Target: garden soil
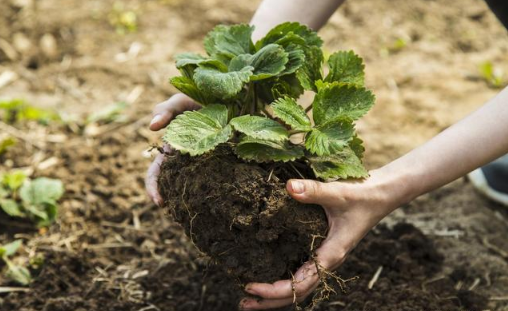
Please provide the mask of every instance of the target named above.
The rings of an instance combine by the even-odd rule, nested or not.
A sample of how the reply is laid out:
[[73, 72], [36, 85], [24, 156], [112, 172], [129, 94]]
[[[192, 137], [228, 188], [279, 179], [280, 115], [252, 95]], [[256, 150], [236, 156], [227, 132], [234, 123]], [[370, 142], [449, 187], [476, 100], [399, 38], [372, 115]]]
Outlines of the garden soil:
[[[259, 1], [176, 0], [122, 1], [123, 9], [112, 0], [77, 1], [73, 0], [0, 0], [0, 76], [7, 71], [10, 78], [0, 84], [0, 98], [22, 98], [33, 105], [58, 110], [67, 122], [48, 126], [27, 122], [3, 126], [0, 131], [17, 137], [18, 144], [0, 158], [0, 172], [19, 167], [35, 177], [44, 176], [62, 179], [66, 189], [56, 224], [41, 230], [0, 213], [0, 244], [21, 238], [25, 244], [16, 261], [43, 256], [41, 268], [32, 271], [35, 279], [26, 292], [0, 293], [0, 311], [164, 310], [213, 311], [235, 310], [241, 295], [238, 284], [197, 250], [182, 228], [169, 215], [149, 201], [144, 190], [144, 173], [157, 150], [149, 147], [160, 142], [161, 134], [147, 131], [151, 108], [176, 92], [166, 81], [177, 73], [173, 60], [175, 54], [186, 51], [202, 51], [202, 37], [216, 24], [247, 22]], [[487, 61], [508, 73], [508, 35], [481, 0], [448, 1], [359, 0], [347, 2], [321, 31], [326, 50], [353, 49], [366, 61], [366, 83], [377, 96], [376, 106], [357, 126], [367, 148], [365, 159], [368, 168], [376, 168], [411, 150], [475, 109], [500, 91], [489, 87], [479, 74], [478, 66]], [[347, 293], [340, 292], [316, 306], [318, 310], [508, 310], [508, 212], [504, 208], [481, 197], [466, 180], [461, 180], [421, 197], [393, 213], [360, 243], [337, 273], [346, 278], [358, 275], [358, 281], [348, 283]], [[86, 116], [116, 102], [128, 103], [118, 122], [84, 123]], [[133, 11], [137, 18], [137, 32], [120, 34], [110, 22], [115, 9]], [[0, 274], [0, 287], [18, 287]], [[283, 262], [277, 269], [293, 268], [296, 263]]]

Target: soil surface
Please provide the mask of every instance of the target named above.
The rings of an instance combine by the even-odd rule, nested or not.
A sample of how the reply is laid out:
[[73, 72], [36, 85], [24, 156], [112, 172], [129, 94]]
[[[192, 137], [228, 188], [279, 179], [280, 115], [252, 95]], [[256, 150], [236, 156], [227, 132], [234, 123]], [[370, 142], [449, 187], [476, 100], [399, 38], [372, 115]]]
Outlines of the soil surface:
[[[0, 293], [0, 311], [81, 311], [85, 310], [152, 311], [235, 311], [239, 295], [236, 284], [198, 252], [182, 228], [149, 201], [144, 191], [144, 176], [151, 159], [150, 146], [161, 142], [161, 134], [147, 131], [152, 107], [176, 92], [166, 81], [178, 73], [173, 62], [175, 54], [187, 51], [201, 52], [203, 36], [216, 24], [248, 22], [259, 1], [207, 0], [122, 0], [123, 11], [133, 11], [137, 17], [137, 31], [121, 35], [109, 21], [119, 0], [1, 0], [0, 5], [0, 75], [7, 73], [0, 84], [0, 99], [22, 98], [32, 105], [57, 110], [67, 121], [46, 126], [33, 122], [14, 123], [0, 129], [0, 136], [8, 131], [17, 136], [18, 144], [0, 157], [0, 173], [12, 169], [23, 169], [32, 177], [43, 176], [62, 179], [67, 192], [60, 203], [58, 219], [52, 226], [39, 230], [29, 223], [0, 215], [0, 244], [21, 238], [25, 245], [14, 260], [24, 262], [39, 255], [45, 258], [28, 292]], [[478, 66], [487, 61], [508, 73], [508, 34], [481, 0], [448, 1], [444, 0], [356, 0], [346, 2], [320, 32], [327, 50], [354, 49], [366, 61], [366, 84], [377, 95], [376, 107], [357, 125], [366, 147], [366, 163], [369, 168], [376, 168], [404, 154], [477, 108], [500, 91], [489, 86], [479, 73]], [[321, 310], [477, 310], [508, 311], [508, 213], [504, 208], [481, 197], [467, 181], [460, 180], [420, 198], [396, 211], [381, 223], [389, 229], [378, 228], [363, 241], [339, 270], [343, 277], [359, 276], [359, 280], [351, 284], [347, 294], [339, 293], [317, 307]], [[85, 124], [84, 118], [104, 107], [122, 101], [128, 103], [120, 121]], [[19, 287], [0, 274], [0, 287]], [[370, 291], [367, 286], [381, 265], [382, 272]], [[405, 231], [399, 228], [401, 222], [418, 228]]]
[[247, 163], [239, 159], [228, 146], [221, 146], [212, 152], [198, 157], [192, 157], [179, 154], [167, 156], [162, 165], [159, 181], [159, 188], [166, 206], [177, 222], [182, 224], [187, 235], [203, 253], [209, 256], [225, 271], [243, 284], [250, 282], [274, 282], [280, 279], [290, 278], [292, 272], [309, 259], [312, 252], [311, 247], [317, 248], [327, 231], [327, 220], [324, 210], [319, 206], [301, 204], [290, 198], [285, 189], [286, 176], [297, 177], [298, 172], [292, 170], [289, 165], [273, 164], [264, 168], [254, 163]]

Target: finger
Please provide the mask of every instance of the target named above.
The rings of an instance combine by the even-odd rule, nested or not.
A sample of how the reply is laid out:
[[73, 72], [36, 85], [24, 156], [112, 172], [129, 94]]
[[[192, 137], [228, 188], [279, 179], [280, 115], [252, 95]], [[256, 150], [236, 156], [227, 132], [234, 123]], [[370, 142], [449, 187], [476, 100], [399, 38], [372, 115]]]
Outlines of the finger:
[[174, 95], [167, 100], [163, 102], [156, 105], [153, 111], [153, 117], [151, 121], [149, 126], [150, 130], [156, 131], [167, 126], [172, 119], [183, 112], [189, 110], [194, 110], [199, 108], [200, 106], [187, 96], [183, 94], [179, 93]]
[[314, 289], [317, 284], [319, 279], [316, 266], [313, 262], [309, 261], [302, 266], [295, 274], [292, 280], [278, 281], [272, 284], [264, 283], [251, 283], [247, 285], [245, 291], [250, 294], [266, 299], [275, 299], [294, 298], [295, 296], [298, 298], [307, 296]]
[[286, 188], [289, 194], [295, 199], [303, 203], [309, 203], [321, 205], [329, 205], [336, 202], [339, 199], [336, 187], [334, 187], [335, 183], [324, 183], [313, 180], [308, 180], [292, 179], [287, 182]]
[[164, 159], [164, 154], [159, 154], [154, 160], [151, 164], [147, 172], [145, 183], [146, 190], [148, 195], [152, 200], [155, 204], [161, 206], [163, 202], [162, 198], [158, 191], [158, 177], [160, 172], [160, 168], [162, 163]]

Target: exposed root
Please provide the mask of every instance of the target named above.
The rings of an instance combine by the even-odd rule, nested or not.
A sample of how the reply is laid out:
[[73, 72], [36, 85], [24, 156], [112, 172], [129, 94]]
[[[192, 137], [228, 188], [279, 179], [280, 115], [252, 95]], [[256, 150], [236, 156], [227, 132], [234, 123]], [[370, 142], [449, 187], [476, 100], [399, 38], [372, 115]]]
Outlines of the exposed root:
[[[323, 301], [330, 299], [331, 295], [338, 295], [337, 291], [334, 289], [333, 284], [336, 283], [339, 287], [342, 293], [347, 293], [347, 283], [357, 280], [360, 277], [356, 276], [349, 278], [345, 279], [331, 271], [330, 271], [321, 265], [318, 260], [317, 255], [313, 254], [312, 259], [315, 265], [319, 279], [319, 285], [314, 294], [311, 304], [308, 308], [308, 310], [312, 310], [317, 304]], [[313, 236], [313, 239], [311, 247], [313, 248], [314, 241], [316, 237], [322, 237], [320, 236]]]

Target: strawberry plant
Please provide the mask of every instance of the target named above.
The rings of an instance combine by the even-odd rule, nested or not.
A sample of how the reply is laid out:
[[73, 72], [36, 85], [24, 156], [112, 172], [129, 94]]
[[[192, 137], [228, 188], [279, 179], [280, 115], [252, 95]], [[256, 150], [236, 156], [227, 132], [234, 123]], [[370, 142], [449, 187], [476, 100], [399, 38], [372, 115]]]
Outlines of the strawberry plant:
[[42, 177], [31, 180], [21, 171], [13, 171], [0, 175], [0, 209], [4, 211], [8, 216], [15, 217], [26, 218], [36, 222], [39, 227], [43, 227], [49, 225], [55, 220], [58, 206], [57, 202], [63, 194], [64, 190], [62, 182], [59, 180]]
[[[327, 61], [329, 71], [325, 76], [322, 70], [324, 59], [321, 47], [323, 42], [314, 31], [299, 23], [289, 22], [276, 26], [263, 38], [254, 44], [251, 39], [254, 27], [246, 25], [217, 26], [205, 37], [204, 44], [207, 56], [191, 53], [180, 54], [176, 58], [176, 66], [182, 74], [169, 80], [173, 86], [202, 105], [202, 109], [183, 113], [174, 119], [167, 128], [163, 140], [182, 153], [197, 156], [211, 151], [220, 144], [227, 143], [233, 147], [237, 156], [243, 160], [260, 162], [305, 160], [311, 167], [317, 177], [323, 179], [364, 178], [368, 174], [362, 163], [364, 148], [355, 130], [355, 121], [362, 117], [374, 105], [375, 97], [364, 85], [364, 65], [362, 59], [351, 51], [340, 51], [331, 55]], [[306, 90], [314, 93], [313, 102], [306, 110], [296, 101]], [[312, 109], [312, 119], [306, 114]], [[297, 139], [299, 134], [304, 139]]]
[[22, 245], [22, 240], [16, 240], [16, 241], [0, 246], [0, 259], [5, 262], [7, 268], [5, 273], [7, 277], [16, 282], [22, 285], [27, 285], [31, 282], [32, 278], [29, 270], [26, 268], [13, 262], [10, 257], [14, 255]]

